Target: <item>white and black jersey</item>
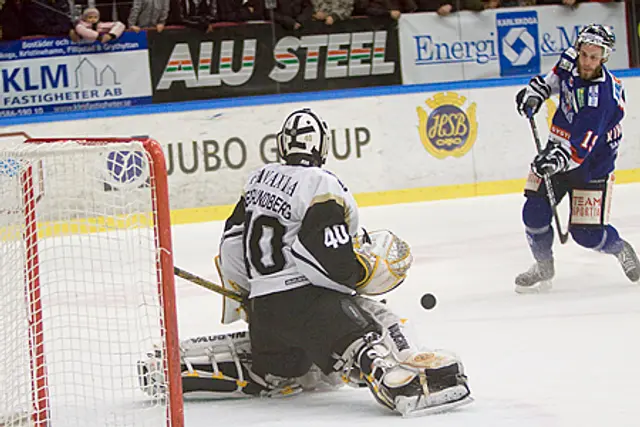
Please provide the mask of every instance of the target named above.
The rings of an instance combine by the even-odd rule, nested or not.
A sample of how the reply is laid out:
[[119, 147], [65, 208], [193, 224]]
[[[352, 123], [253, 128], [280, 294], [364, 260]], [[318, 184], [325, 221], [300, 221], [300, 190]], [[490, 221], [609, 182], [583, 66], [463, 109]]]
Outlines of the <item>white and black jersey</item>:
[[[250, 288], [250, 298], [288, 290], [310, 284], [350, 293], [364, 276], [364, 269], [355, 257], [352, 242], [358, 228], [357, 206], [352, 195], [336, 176], [321, 168], [275, 164], [268, 164], [252, 174], [245, 186], [243, 194], [226, 224], [221, 245], [221, 257], [225, 275], [231, 274], [231, 279]], [[245, 283], [237, 280], [241, 274]]]

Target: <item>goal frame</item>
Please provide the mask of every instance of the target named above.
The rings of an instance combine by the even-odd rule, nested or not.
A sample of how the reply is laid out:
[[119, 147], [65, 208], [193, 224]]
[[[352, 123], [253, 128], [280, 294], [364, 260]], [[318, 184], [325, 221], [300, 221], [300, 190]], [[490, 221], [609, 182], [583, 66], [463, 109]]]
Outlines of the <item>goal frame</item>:
[[[162, 334], [167, 376], [166, 381], [169, 385], [167, 392], [166, 422], [173, 427], [184, 427], [184, 411], [182, 395], [182, 387], [175, 287], [173, 268], [173, 257], [167, 171], [164, 154], [161, 145], [152, 138], [32, 138], [21, 132], [11, 134], [0, 134], [0, 136], [25, 136], [24, 144], [51, 144], [59, 142], [70, 141], [86, 146], [102, 146], [121, 143], [140, 142], [152, 161], [148, 163], [156, 248], [156, 265], [158, 291], [163, 314], [159, 321]], [[49, 396], [43, 333], [42, 305], [40, 296], [39, 262], [36, 207], [38, 201], [34, 194], [39, 183], [34, 183], [33, 165], [29, 165], [21, 172], [20, 181], [24, 206], [24, 219], [25, 231], [23, 237], [26, 249], [26, 263], [24, 267], [27, 273], [25, 286], [28, 312], [28, 330], [33, 412], [30, 417], [35, 427], [48, 427]]]

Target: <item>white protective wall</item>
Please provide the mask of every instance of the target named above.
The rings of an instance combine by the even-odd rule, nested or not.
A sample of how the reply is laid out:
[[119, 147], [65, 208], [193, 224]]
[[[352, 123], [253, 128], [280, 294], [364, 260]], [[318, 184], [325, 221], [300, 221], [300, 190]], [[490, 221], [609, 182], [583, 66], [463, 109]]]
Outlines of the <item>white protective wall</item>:
[[[514, 99], [518, 86], [509, 86], [439, 92], [431, 92], [282, 104], [103, 118], [4, 127], [3, 132], [23, 130], [36, 137], [117, 136], [149, 135], [163, 144], [169, 167], [172, 209], [234, 204], [249, 170], [276, 159], [275, 136], [284, 117], [296, 107], [310, 106], [325, 118], [335, 135], [327, 167], [339, 174], [354, 193], [373, 192], [501, 181], [525, 178], [528, 166], [535, 151], [528, 123], [516, 113]], [[627, 116], [624, 121], [626, 140], [622, 143], [618, 169], [624, 170], [640, 168], [638, 107], [640, 95], [640, 76], [623, 79], [627, 90]], [[545, 138], [547, 111], [542, 111], [538, 118], [541, 135]], [[419, 117], [430, 119], [430, 138], [421, 138], [421, 129], [427, 129]], [[442, 124], [440, 138], [433, 133], [438, 123]], [[452, 151], [443, 150], [446, 146], [453, 147]]]

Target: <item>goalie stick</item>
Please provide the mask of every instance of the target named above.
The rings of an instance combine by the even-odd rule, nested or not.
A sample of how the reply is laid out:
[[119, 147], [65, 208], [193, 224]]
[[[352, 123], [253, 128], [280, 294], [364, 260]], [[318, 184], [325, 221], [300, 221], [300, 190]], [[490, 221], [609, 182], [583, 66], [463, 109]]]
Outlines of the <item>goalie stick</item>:
[[239, 302], [244, 305], [246, 305], [246, 301], [244, 297], [238, 293], [234, 292], [208, 280], [186, 271], [178, 267], [174, 266], [174, 274], [179, 277], [207, 289]]
[[[560, 243], [564, 244], [568, 241], [569, 233], [568, 232], [563, 232], [561, 226], [559, 216], [557, 210], [557, 203], [552, 183], [549, 174], [543, 174], [543, 180], [547, 191], [547, 195], [552, 211], [556, 228], [558, 232]], [[542, 152], [542, 148], [535, 120], [532, 115], [529, 119], [529, 122], [537, 150], [538, 153]]]

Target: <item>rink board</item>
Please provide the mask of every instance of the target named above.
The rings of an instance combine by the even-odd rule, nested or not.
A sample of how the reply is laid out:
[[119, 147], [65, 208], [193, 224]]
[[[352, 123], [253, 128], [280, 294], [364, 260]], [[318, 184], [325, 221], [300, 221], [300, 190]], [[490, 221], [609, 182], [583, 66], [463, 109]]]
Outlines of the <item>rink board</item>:
[[[270, 97], [271, 104], [263, 104], [261, 98], [222, 100], [195, 104], [183, 103], [163, 108], [153, 107], [125, 109], [120, 115], [110, 112], [67, 116], [68, 120], [32, 123], [27, 120], [4, 127], [3, 132], [21, 130], [38, 137], [74, 137], [97, 136], [122, 137], [147, 135], [162, 143], [167, 161], [174, 224], [223, 219], [235, 202], [249, 172], [265, 163], [277, 161], [275, 137], [283, 118], [294, 109], [307, 106], [313, 108], [328, 122], [333, 138], [327, 167], [341, 177], [363, 206], [520, 192], [535, 148], [527, 121], [516, 114], [514, 98], [524, 79], [505, 79], [469, 83], [424, 85], [368, 91], [324, 92], [302, 96]], [[626, 86], [628, 102], [624, 122], [625, 141], [621, 144], [617, 177], [619, 182], [640, 182], [640, 145], [633, 143], [639, 133], [640, 73], [627, 69], [620, 73]], [[542, 139], [546, 137], [549, 120], [556, 106], [550, 100], [537, 117]]]

